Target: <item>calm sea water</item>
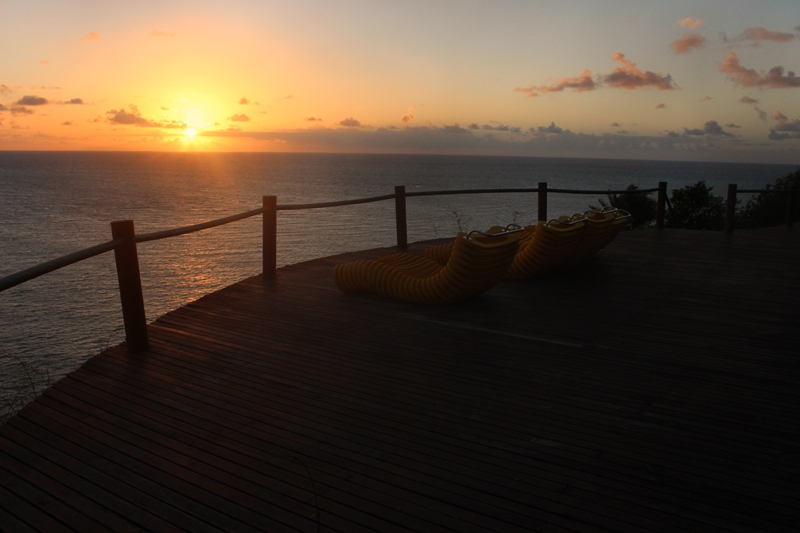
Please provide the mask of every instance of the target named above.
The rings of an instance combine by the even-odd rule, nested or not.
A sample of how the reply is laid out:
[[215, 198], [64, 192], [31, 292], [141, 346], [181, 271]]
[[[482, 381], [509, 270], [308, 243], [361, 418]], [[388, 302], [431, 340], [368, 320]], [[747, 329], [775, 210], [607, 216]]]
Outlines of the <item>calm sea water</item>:
[[[277, 195], [280, 204], [319, 202], [391, 194], [395, 185], [405, 185], [408, 191], [443, 189], [533, 187], [545, 180], [551, 188], [620, 189], [634, 183], [641, 188], [655, 187], [658, 181], [667, 181], [671, 189], [705, 180], [721, 196], [730, 182], [742, 188], [759, 188], [794, 170], [794, 166], [569, 159], [408, 155], [87, 153], [83, 152], [0, 152], [0, 277], [55, 257], [109, 240], [111, 220], [134, 219], [137, 232], [149, 232], [206, 221], [259, 207], [262, 195]], [[0, 391], [9, 391], [19, 384], [24, 361], [41, 373], [46, 369], [52, 382], [111, 344], [120, 343], [124, 337], [112, 254], [105, 254], [0, 293]], [[146, 308], [149, 321], [196, 298], [260, 272], [260, 216], [223, 227], [176, 238], [141, 244], [139, 250]], [[395, 237], [393, 201], [338, 208], [278, 213], [278, 264], [286, 265], [346, 251], [393, 245]], [[409, 241], [452, 236], [459, 228], [472, 229], [513, 222], [528, 223], [536, 221], [536, 195], [495, 195], [413, 198], [408, 200]], [[597, 203], [598, 195], [550, 195], [550, 216], [580, 212]]]

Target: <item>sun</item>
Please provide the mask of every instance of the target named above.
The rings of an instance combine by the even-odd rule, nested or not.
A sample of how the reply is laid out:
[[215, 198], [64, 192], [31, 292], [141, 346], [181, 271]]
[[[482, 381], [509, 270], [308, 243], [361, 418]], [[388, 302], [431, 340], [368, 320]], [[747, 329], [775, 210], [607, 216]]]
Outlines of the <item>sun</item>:
[[196, 134], [197, 134], [197, 130], [194, 128], [187, 128], [184, 132], [184, 133], [189, 140], [193, 140]]

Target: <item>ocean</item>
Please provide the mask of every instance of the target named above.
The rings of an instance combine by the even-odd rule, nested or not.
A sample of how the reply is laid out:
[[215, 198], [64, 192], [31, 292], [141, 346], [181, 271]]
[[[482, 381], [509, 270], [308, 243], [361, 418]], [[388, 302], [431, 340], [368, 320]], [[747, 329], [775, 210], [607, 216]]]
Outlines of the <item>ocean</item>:
[[[623, 189], [630, 184], [649, 189], [666, 180], [670, 190], [705, 180], [722, 197], [729, 182], [741, 188], [759, 188], [797, 169], [792, 165], [781, 165], [468, 156], [331, 154], [80, 152], [0, 152], [0, 277], [77, 250], [111, 240], [110, 221], [132, 218], [139, 234], [207, 221], [260, 207], [262, 195], [277, 195], [279, 204], [323, 202], [391, 194], [395, 185], [405, 185], [407, 191], [485, 188], [535, 188], [541, 180], [551, 188], [592, 189]], [[0, 407], [11, 413], [15, 396], [33, 394], [82, 364], [87, 358], [124, 339], [113, 254], [109, 253], [55, 272], [0, 293]], [[261, 217], [189, 235], [138, 245], [148, 321], [204, 295], [260, 272]], [[344, 207], [278, 213], [278, 266], [291, 264], [338, 253], [395, 244], [394, 203], [390, 201]], [[484, 229], [494, 224], [533, 223], [537, 217], [535, 194], [496, 194], [408, 198], [408, 242], [452, 236], [460, 229]], [[582, 212], [598, 203], [598, 195], [549, 195], [549, 216]]]

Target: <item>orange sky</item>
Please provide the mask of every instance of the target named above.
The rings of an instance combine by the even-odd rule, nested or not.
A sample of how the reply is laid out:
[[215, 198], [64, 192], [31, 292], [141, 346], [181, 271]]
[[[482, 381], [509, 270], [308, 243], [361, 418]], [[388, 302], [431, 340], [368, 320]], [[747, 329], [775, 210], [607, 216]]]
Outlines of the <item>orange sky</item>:
[[127, 5], [99, 2], [10, 0], [0, 5], [0, 51], [0, 150], [162, 150], [456, 153], [800, 163], [800, 76], [800, 14], [795, 0], [775, 0], [768, 10], [742, 0], [612, 2], [589, 1], [476, 3], [449, 1], [393, 4], [362, 1], [328, 2], [139, 2]]

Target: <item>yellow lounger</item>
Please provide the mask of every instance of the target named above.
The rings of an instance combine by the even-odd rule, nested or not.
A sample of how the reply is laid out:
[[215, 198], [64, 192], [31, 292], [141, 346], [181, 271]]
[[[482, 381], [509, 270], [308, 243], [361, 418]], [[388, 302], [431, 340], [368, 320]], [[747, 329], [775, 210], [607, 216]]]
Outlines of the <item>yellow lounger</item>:
[[[578, 214], [571, 218], [566, 217], [525, 227], [522, 234], [520, 246], [512, 263], [505, 275], [509, 279], [528, 279], [544, 273], [559, 265], [573, 254], [582, 237], [584, 229], [584, 218]], [[443, 265], [447, 263], [453, 248], [453, 244], [447, 244], [428, 248], [425, 253], [426, 257]], [[494, 233], [503, 229], [499, 227], [492, 227], [486, 233]]]
[[584, 261], [606, 246], [627, 226], [630, 215], [627, 211], [614, 208], [605, 208], [601, 211], [593, 210], [585, 212], [583, 216], [586, 218], [586, 226], [583, 236], [574, 252], [565, 262], [563, 266], [568, 267], [576, 265]]
[[581, 217], [562, 217], [557, 220], [552, 220], [546, 223], [540, 221], [536, 226], [532, 226], [535, 230], [530, 240], [525, 246], [521, 246], [505, 277], [518, 280], [529, 279], [547, 272], [560, 265], [573, 254], [581, 240], [585, 229], [585, 220]]
[[429, 304], [443, 304], [463, 301], [486, 291], [501, 279], [511, 263], [517, 250], [522, 231], [516, 230], [489, 235], [481, 232], [459, 233], [453, 244], [452, 257], [444, 267], [431, 260], [409, 253], [398, 253], [374, 260], [363, 260], [337, 265], [334, 270], [334, 280], [338, 288], [344, 292], [368, 291], [412, 303]]
[[[425, 250], [425, 257], [437, 263], [442, 266], [446, 265], [453, 251], [455, 243], [451, 242], [444, 244], [430, 247]], [[530, 240], [535, 230], [535, 226], [527, 226], [523, 228], [515, 224], [510, 224], [504, 228], [501, 226], [493, 226], [484, 232], [487, 234], [495, 234], [514, 229], [520, 229], [522, 233], [519, 242], [519, 250]]]

